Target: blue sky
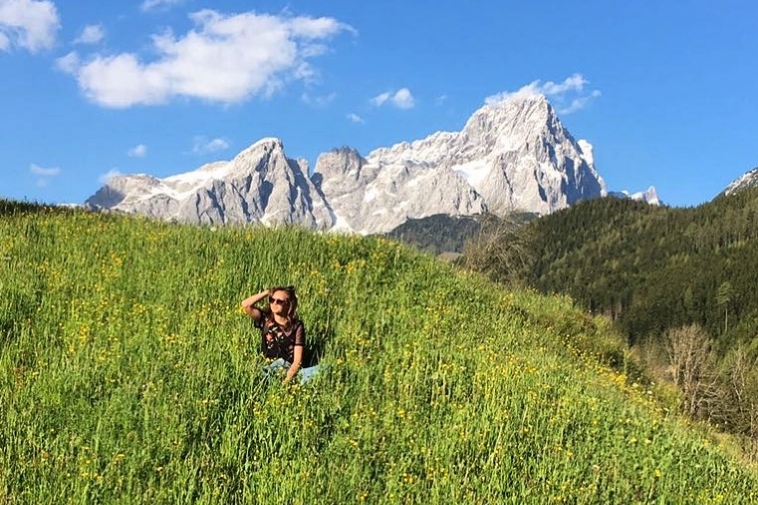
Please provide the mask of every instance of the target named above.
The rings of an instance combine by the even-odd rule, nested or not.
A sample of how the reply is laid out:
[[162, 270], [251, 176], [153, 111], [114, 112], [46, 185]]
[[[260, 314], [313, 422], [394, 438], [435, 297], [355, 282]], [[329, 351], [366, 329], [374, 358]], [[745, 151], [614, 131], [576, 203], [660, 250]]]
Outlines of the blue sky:
[[281, 137], [288, 156], [315, 162], [319, 153], [348, 144], [366, 155], [375, 148], [420, 139], [438, 130], [459, 131], [469, 116], [492, 96], [530, 86], [545, 91], [572, 136], [593, 143], [597, 169], [611, 191], [639, 191], [655, 186], [662, 201], [673, 206], [692, 206], [709, 200], [734, 179], [758, 165], [758, 3], [753, 0], [624, 1], [364, 0], [279, 1], [203, 0], [0, 0], [0, 197], [51, 203], [80, 203], [95, 192], [109, 174], [149, 173], [161, 177], [192, 170], [210, 161], [228, 159], [261, 137]]

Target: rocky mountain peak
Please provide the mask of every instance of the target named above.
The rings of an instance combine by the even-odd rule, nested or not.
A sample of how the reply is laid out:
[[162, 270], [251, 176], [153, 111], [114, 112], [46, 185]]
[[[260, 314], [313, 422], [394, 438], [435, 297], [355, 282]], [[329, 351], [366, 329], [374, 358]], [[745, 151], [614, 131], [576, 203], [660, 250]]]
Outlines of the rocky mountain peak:
[[460, 131], [440, 131], [419, 139], [376, 149], [364, 157], [355, 149], [347, 146], [323, 153], [318, 157], [311, 176], [306, 161], [287, 158], [281, 139], [264, 138], [247, 147], [230, 161], [206, 165], [194, 171], [160, 179], [148, 176], [128, 176], [111, 181], [88, 200], [89, 205], [101, 208], [113, 208], [190, 222], [211, 223], [248, 222], [270, 224], [280, 222], [369, 234], [388, 232], [409, 219], [418, 219], [437, 214], [464, 216], [490, 211], [501, 215], [516, 211], [546, 214], [582, 200], [606, 195], [605, 184], [595, 169], [592, 146], [584, 141], [576, 141], [563, 126], [546, 98], [540, 95], [519, 95], [486, 104], [472, 114]]
[[758, 186], [758, 167], [757, 167], [747, 172], [730, 183], [723, 192], [724, 195], [731, 195], [749, 187]]
[[477, 133], [482, 132], [494, 133], [495, 135], [510, 134], [515, 130], [522, 131], [526, 129], [541, 128], [555, 120], [555, 114], [553, 108], [544, 96], [536, 94], [537, 95], [515, 96], [489, 102], [473, 113], [463, 129], [463, 132], [473, 136]]
[[320, 169], [321, 176], [330, 178], [342, 176], [351, 179], [357, 180], [360, 176], [361, 167], [365, 164], [365, 160], [356, 149], [345, 146], [340, 148], [334, 149], [319, 155], [316, 164]]

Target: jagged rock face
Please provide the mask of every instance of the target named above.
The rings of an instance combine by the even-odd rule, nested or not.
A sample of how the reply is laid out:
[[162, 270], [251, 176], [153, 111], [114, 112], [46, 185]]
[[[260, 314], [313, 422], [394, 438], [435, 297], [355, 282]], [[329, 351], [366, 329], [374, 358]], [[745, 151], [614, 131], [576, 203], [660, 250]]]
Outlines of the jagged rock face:
[[[478, 149], [479, 161], [489, 168], [483, 179], [469, 178], [473, 186], [483, 194], [491, 210], [496, 213], [503, 214], [516, 210], [547, 214], [566, 207], [581, 200], [605, 196], [605, 184], [595, 170], [590, 145], [577, 143], [559, 122], [551, 106], [541, 96], [522, 100], [486, 106], [475, 113], [463, 130], [463, 137], [470, 142], [475, 139], [481, 139], [483, 147]], [[581, 145], [591, 152], [585, 154]], [[461, 160], [469, 164], [475, 160]]]
[[[483, 203], [491, 212], [502, 215], [514, 211], [524, 211], [546, 214], [568, 206], [580, 200], [605, 196], [605, 183], [595, 170], [590, 144], [583, 142], [576, 142], [560, 123], [552, 108], [542, 95], [508, 100], [497, 104], [486, 105], [474, 113], [461, 132], [439, 132], [413, 143], [404, 142], [387, 149], [379, 149], [369, 154], [364, 163], [376, 169], [399, 171], [398, 166], [414, 172], [421, 168], [436, 172], [439, 179], [445, 179], [452, 172], [474, 189], [473, 202], [467, 202], [456, 193], [455, 201], [466, 204], [457, 213], [474, 214]], [[339, 216], [342, 212], [339, 205], [333, 201], [330, 188], [326, 185], [324, 192]], [[456, 214], [440, 209], [425, 215], [437, 213]], [[324, 181], [336, 175], [329, 169], [329, 175], [324, 174]], [[318, 161], [314, 171], [321, 172], [322, 164]]]
[[605, 184], [595, 170], [591, 145], [583, 141], [575, 141], [560, 123], [552, 108], [542, 95], [509, 99], [497, 104], [486, 105], [474, 113], [460, 132], [438, 132], [420, 140], [378, 149], [363, 158], [354, 148], [341, 148], [319, 155], [312, 177], [308, 177], [307, 163], [286, 158], [280, 139], [264, 139], [254, 144], [229, 162], [212, 163], [194, 171], [161, 179], [145, 175], [116, 177], [86, 201], [90, 206], [144, 214], [155, 217], [194, 223], [220, 224], [243, 223], [291, 223], [313, 228], [344, 230], [365, 234], [389, 232], [409, 219], [418, 219], [437, 214], [455, 216], [479, 214], [487, 210], [502, 215], [515, 211], [547, 214], [582, 200], [606, 195]]
[[232, 161], [208, 164], [195, 171], [160, 179], [144, 175], [114, 177], [85, 203], [96, 208], [105, 208], [183, 222], [207, 224], [258, 223], [267, 224], [296, 224], [312, 228], [332, 228], [334, 221], [326, 202], [307, 176], [307, 164], [286, 158], [281, 141], [277, 139], [263, 139], [237, 155]]
[[322, 154], [317, 160], [314, 176], [334, 213], [338, 228], [351, 230], [362, 233], [381, 233], [390, 231], [411, 218], [420, 218], [435, 214], [462, 215], [478, 214], [486, 209], [481, 196], [450, 170], [441, 170], [423, 161], [418, 163], [384, 163], [380, 160], [369, 160], [362, 158], [354, 149], [344, 148]]

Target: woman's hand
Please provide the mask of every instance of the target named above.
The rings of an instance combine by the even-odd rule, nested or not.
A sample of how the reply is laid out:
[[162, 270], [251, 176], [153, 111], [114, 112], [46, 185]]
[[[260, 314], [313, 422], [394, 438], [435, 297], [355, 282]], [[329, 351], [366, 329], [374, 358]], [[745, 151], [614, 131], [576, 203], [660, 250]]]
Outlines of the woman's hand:
[[261, 318], [261, 313], [260, 309], [253, 307], [262, 300], [270, 296], [269, 290], [267, 289], [256, 294], [248, 297], [241, 302], [241, 307], [246, 314], [257, 321]]
[[288, 368], [286, 377], [283, 382], [285, 384], [291, 381], [296, 375], [300, 369], [302, 362], [302, 360], [304, 349], [302, 345], [298, 345], [294, 347], [294, 351], [293, 362], [289, 368]]

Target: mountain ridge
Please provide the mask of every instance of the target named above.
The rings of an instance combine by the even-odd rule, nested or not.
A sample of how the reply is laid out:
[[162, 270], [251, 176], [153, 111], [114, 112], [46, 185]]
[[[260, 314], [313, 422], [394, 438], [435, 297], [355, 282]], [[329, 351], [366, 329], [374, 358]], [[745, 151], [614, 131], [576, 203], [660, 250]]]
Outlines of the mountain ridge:
[[474, 112], [459, 132], [435, 132], [422, 139], [377, 148], [364, 157], [354, 148], [347, 146], [319, 154], [311, 174], [307, 162], [286, 157], [283, 140], [271, 137], [259, 140], [236, 155], [232, 160], [209, 163], [195, 170], [160, 179], [146, 174], [113, 177], [85, 202], [91, 208], [118, 210], [164, 219], [203, 224], [253, 223], [266, 225], [295, 224], [311, 228], [363, 234], [386, 233], [410, 219], [418, 219], [433, 215], [468, 216], [488, 212], [501, 216], [516, 211], [545, 215], [583, 200], [607, 196], [606, 184], [595, 168], [591, 143], [583, 140], [577, 141], [564, 127], [544, 95], [534, 95], [489, 103]]
[[719, 196], [723, 195], [728, 196], [733, 195], [747, 188], [758, 186], [758, 166], [737, 178], [726, 187]]

